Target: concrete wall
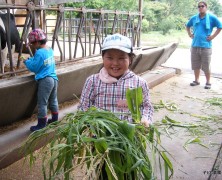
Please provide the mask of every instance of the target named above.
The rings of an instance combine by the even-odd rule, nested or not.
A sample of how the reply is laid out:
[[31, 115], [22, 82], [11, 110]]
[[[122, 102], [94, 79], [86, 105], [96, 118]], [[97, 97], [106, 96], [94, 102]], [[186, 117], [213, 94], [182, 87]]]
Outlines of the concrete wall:
[[[36, 83], [34, 79], [34, 75], [30, 75], [27, 77], [19, 77], [14, 79], [6, 80], [0, 80], [0, 99], [1, 97], [0, 106], [0, 126], [4, 126], [31, 116], [33, 114], [37, 104], [37, 88]], [[87, 77], [93, 74], [98, 72], [102, 65], [101, 61], [90, 63], [81, 65], [73, 70], [69, 67], [70, 70], [64, 70], [64, 68], [60, 69], [58, 73], [59, 82], [58, 93], [58, 100], [60, 104], [64, 102], [75, 98], [74, 93], [76, 96], [80, 96], [82, 88]]]

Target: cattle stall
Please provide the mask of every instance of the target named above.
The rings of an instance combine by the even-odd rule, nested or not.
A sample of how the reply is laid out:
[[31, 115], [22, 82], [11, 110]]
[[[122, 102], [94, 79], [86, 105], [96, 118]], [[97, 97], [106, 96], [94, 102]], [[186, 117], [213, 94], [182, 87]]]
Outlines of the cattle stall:
[[[16, 76], [27, 71], [23, 64], [19, 60], [20, 56], [24, 56], [26, 57], [33, 56], [34, 50], [29, 45], [27, 41], [27, 36], [31, 29], [36, 28], [42, 28], [47, 33], [49, 45], [54, 49], [56, 62], [58, 66], [68, 62], [75, 62], [83, 59], [89, 57], [99, 56], [101, 52], [101, 44], [103, 40], [108, 34], [119, 33], [124, 35], [130, 37], [135, 48], [140, 48], [140, 39], [142, 15], [141, 11], [142, 1], [139, 1], [139, 8], [138, 12], [130, 12], [114, 10], [92, 9], [67, 7], [63, 4], [53, 4], [53, 2], [69, 2], [64, 0], [54, 0], [44, 2], [44, 1], [31, 1], [25, 2], [27, 1], [19, 1], [3, 4], [0, 5], [0, 10], [5, 11], [9, 20], [9, 15], [10, 16], [14, 16], [16, 26], [19, 31], [19, 47], [14, 54], [9, 47], [8, 52], [8, 69], [4, 72], [4, 67], [0, 71], [0, 78], [11, 76]], [[7, 42], [10, 48], [10, 34], [9, 21], [6, 26]], [[0, 63], [3, 64], [2, 58], [0, 58]], [[38, 2], [38, 4], [34, 3]]]

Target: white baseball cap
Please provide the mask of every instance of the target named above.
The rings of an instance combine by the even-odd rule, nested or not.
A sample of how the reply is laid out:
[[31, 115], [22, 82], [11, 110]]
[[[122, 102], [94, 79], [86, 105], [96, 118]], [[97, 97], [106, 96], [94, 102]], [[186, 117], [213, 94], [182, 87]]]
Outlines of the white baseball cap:
[[132, 45], [131, 40], [127, 37], [117, 33], [118, 34], [109, 35], [105, 38], [102, 46], [102, 51], [110, 49], [117, 49], [123, 51], [127, 53], [131, 53], [132, 49]]

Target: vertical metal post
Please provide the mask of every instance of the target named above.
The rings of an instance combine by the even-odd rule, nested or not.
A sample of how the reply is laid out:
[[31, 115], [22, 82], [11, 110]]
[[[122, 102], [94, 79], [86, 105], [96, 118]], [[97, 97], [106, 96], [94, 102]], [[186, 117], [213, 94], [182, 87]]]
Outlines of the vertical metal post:
[[6, 30], [7, 42], [8, 50], [10, 65], [10, 71], [14, 71], [13, 68], [14, 65], [12, 64], [14, 64], [12, 58], [12, 49], [11, 51], [12, 44], [11, 46], [10, 31], [11, 31], [10, 28], [10, 10], [11, 9], [7, 8], [7, 21]]
[[91, 36], [92, 32], [91, 32], [93, 29], [94, 23], [93, 25], [92, 15], [92, 11], [90, 14], [90, 21], [89, 34], [89, 38], [88, 38], [89, 40], [88, 45], [89, 43], [89, 56], [93, 55], [92, 54], [91, 49], [91, 39], [92, 37]]
[[128, 31], [130, 26], [131, 16], [130, 18], [130, 13], [128, 13], [126, 23], [125, 30], [124, 31], [124, 35], [127, 36], [128, 35]]
[[82, 49], [82, 57], [86, 56], [85, 55], [85, 52], [81, 37], [82, 32], [84, 23], [85, 22], [86, 14], [86, 9], [84, 8], [82, 8], [80, 20], [78, 27], [77, 33], [76, 35], [76, 39], [74, 53], [74, 58], [76, 58], [77, 53], [77, 49], [78, 43], [79, 41]]
[[[26, 41], [29, 31], [29, 30], [32, 24], [34, 15], [33, 14], [34, 8], [34, 4], [31, 2], [30, 1], [27, 5], [27, 7], [28, 13], [27, 13], [25, 22], [23, 30], [21, 39], [20, 40], [19, 52], [17, 64], [17, 68], [21, 67], [20, 66], [20, 61], [19, 59], [22, 53], [23, 45], [24, 40], [26, 42], [28, 41]], [[33, 54], [30, 48], [30, 46], [27, 46], [29, 53], [32, 57], [33, 55]], [[27, 45], [27, 43], [25, 44]]]
[[139, 12], [142, 13], [143, 0], [139, 0]]
[[104, 21], [104, 15], [102, 9], [100, 15], [98, 22], [97, 21], [97, 25], [95, 33], [94, 45], [93, 54], [95, 54], [96, 47], [97, 41], [98, 38], [98, 42], [101, 50], [101, 42], [100, 38], [101, 36], [101, 29], [102, 27], [103, 29], [103, 25], [101, 28], [102, 22]]
[[68, 30], [68, 34], [69, 48], [69, 60], [73, 59], [72, 58], [72, 54], [71, 41], [72, 27], [72, 22], [71, 18], [72, 14], [73, 13], [69, 12], [69, 19]]
[[57, 19], [55, 29], [53, 34], [52, 45], [52, 49], [54, 49], [54, 44], [56, 40], [60, 53], [60, 61], [62, 61], [64, 56], [63, 57], [63, 53], [61, 47], [59, 43], [58, 36], [58, 32], [63, 18], [64, 12], [64, 8], [61, 4], [60, 6], [59, 4], [57, 14]]
[[66, 44], [65, 37], [66, 39], [65, 34], [65, 15], [63, 10], [62, 15], [63, 29], [63, 55], [61, 61], [64, 61], [65, 59], [66, 49], [65, 45], [66, 47]]
[[117, 9], [114, 16], [114, 17], [112, 29], [112, 34], [115, 34], [115, 29], [119, 27], [117, 27], [118, 23], [118, 14]]
[[85, 25], [84, 32], [85, 30], [84, 34], [85, 38], [84, 37], [85, 41], [84, 46], [85, 44], [84, 49], [84, 56], [86, 56], [87, 42], [87, 29], [88, 31], [87, 24], [87, 17], [88, 13], [86, 13], [84, 21], [84, 27]]
[[139, 17], [140, 23], [140, 27], [138, 33], [137, 41], [137, 45], [139, 48], [141, 44], [140, 40], [141, 42], [141, 37], [140, 39], [141, 34], [142, 22], [142, 17], [143, 19], [142, 14], [143, 0], [139, 0], [139, 13], [140, 13]]
[[[4, 69], [2, 62], [1, 51], [2, 50], [1, 43], [0, 44], [0, 73], [3, 73]], [[1, 35], [0, 37], [0, 43], [1, 41]]]
[[44, 9], [42, 12], [42, 17], [43, 15], [42, 20], [42, 27], [44, 31], [44, 33], [45, 31], [47, 35], [46, 21], [46, 12]]

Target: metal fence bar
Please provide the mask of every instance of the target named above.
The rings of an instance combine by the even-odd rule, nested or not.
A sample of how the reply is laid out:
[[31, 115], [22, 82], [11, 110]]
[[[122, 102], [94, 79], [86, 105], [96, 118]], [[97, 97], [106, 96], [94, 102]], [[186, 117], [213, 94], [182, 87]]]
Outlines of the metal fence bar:
[[27, 41], [26, 41], [28, 34], [30, 28], [33, 20], [33, 16], [32, 11], [28, 11], [26, 18], [25, 23], [22, 34], [20, 41], [19, 54], [18, 53], [17, 68], [21, 67], [20, 66], [20, 62], [19, 58], [21, 57], [22, 53], [23, 46], [23, 42], [25, 42], [25, 44], [28, 49], [30, 55], [33, 56], [33, 54], [29, 46], [27, 46]]
[[62, 15], [63, 29], [63, 49], [62, 53], [63, 51], [63, 56], [61, 56], [61, 61], [64, 61], [65, 60], [65, 56], [66, 52], [65, 49], [66, 51], [65, 42], [65, 30], [64, 32], [65, 28], [65, 19], [64, 12], [63, 10]]
[[[57, 62], [57, 64], [64, 62], [68, 59], [70, 61], [81, 58], [98, 55], [101, 53], [102, 42], [105, 37], [110, 34], [119, 33], [124, 35], [130, 37], [134, 46], [140, 46], [140, 36], [142, 15], [141, 12], [129, 12], [113, 10], [108, 10], [98, 9], [100, 10], [81, 8], [76, 8], [64, 7], [60, 5], [56, 7], [36, 6], [34, 5], [30, 7], [26, 6], [8, 5], [0, 5], [0, 9], [23, 9], [27, 11], [27, 13], [20, 43], [20, 48], [18, 58], [18, 60], [22, 53], [23, 42], [27, 42], [26, 41], [30, 27], [34, 28], [36, 23], [32, 23], [36, 16], [36, 11], [42, 11], [40, 20], [45, 23], [40, 23], [42, 29], [46, 32], [48, 36], [52, 35], [52, 48], [55, 49], [55, 42], [59, 50], [60, 56], [60, 62]], [[50, 25], [50, 21], [55, 21], [55, 19], [46, 19], [46, 14], [49, 12], [57, 12], [56, 25]], [[10, 60], [10, 70], [13, 75], [13, 62], [14, 61]], [[28, 44], [26, 44], [30, 55], [32, 55], [32, 52]], [[19, 59], [17, 62], [17, 68], [21, 67]], [[48, 28], [54, 28], [54, 32], [50, 32]], [[61, 49], [61, 43], [63, 44]], [[74, 52], [72, 57], [72, 51]], [[20, 69], [16, 71], [20, 71]]]
[[[1, 54], [2, 49], [1, 42], [0, 45], [0, 72], [2, 72], [3, 74], [4, 70], [4, 69], [2, 61], [2, 52]], [[0, 37], [0, 43], [1, 41], [1, 35]]]
[[11, 9], [7, 8], [7, 19], [6, 32], [7, 40], [8, 52], [10, 65], [10, 69], [13, 73], [14, 70], [13, 69], [14, 64], [13, 66], [12, 55], [11, 45], [10, 36], [10, 30], [11, 32], [10, 27], [10, 23], [9, 25], [10, 21], [10, 10]]
[[69, 59], [72, 59], [72, 52], [71, 45], [71, 41], [72, 35], [71, 37], [72, 31], [72, 25], [71, 12], [69, 12], [69, 17], [68, 30], [68, 34], [69, 48]]

